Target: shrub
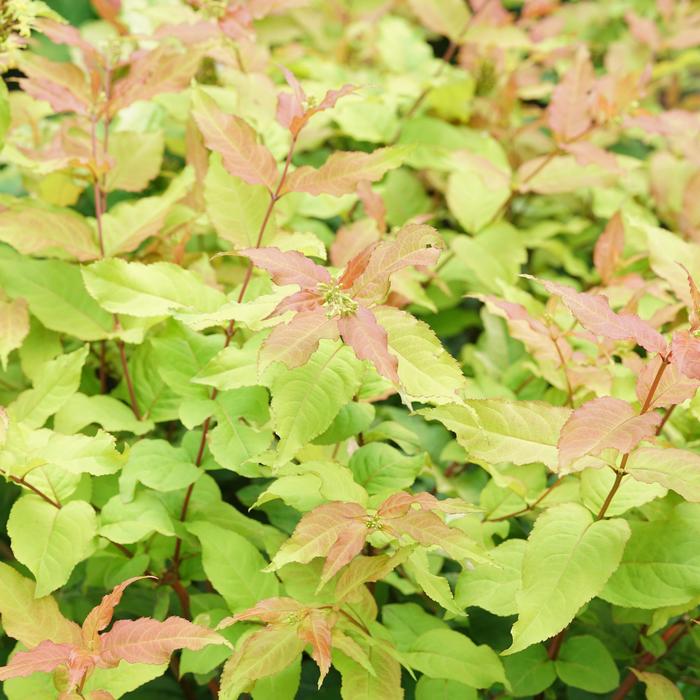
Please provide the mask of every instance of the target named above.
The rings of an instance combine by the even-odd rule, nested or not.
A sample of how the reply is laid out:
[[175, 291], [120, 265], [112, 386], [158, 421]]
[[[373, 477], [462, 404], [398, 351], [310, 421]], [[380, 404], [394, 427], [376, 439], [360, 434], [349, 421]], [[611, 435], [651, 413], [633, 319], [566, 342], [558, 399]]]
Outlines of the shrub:
[[[94, 0], [93, 5], [7, 0], [0, 15], [0, 57], [10, 89], [1, 94], [2, 169], [0, 173], [0, 467], [5, 477], [0, 602], [7, 661], [0, 674], [8, 700], [184, 697], [395, 699], [700, 697], [696, 625], [700, 595], [700, 337], [700, 117], [694, 113], [699, 13], [690, 3], [621, 0], [615, 3], [477, 0], [337, 0]], [[71, 25], [50, 7], [71, 13]]]

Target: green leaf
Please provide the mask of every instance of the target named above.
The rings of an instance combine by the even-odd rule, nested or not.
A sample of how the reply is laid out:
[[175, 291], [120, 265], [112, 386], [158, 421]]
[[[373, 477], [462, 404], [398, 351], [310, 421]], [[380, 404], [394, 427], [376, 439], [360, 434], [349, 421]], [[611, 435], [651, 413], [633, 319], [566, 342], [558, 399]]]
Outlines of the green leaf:
[[558, 462], [557, 443], [561, 429], [571, 413], [570, 409], [552, 406], [543, 402], [529, 401], [512, 402], [500, 399], [466, 400], [463, 405], [453, 404], [417, 411], [430, 419], [438, 420], [455, 433], [457, 440], [468, 452], [472, 458], [490, 463], [509, 462], [520, 465], [536, 462], [541, 462], [552, 469], [556, 469]]
[[442, 404], [449, 403], [457, 398], [457, 390], [464, 386], [465, 379], [457, 362], [442, 346], [440, 342], [428, 325], [403, 311], [392, 307], [384, 306], [372, 309], [380, 324], [387, 331], [389, 350], [398, 357], [398, 372], [404, 394], [410, 400]]
[[[164, 137], [161, 131], [118, 131], [110, 135], [109, 142], [109, 154], [115, 160], [107, 172], [105, 178], [105, 187], [106, 191], [121, 190], [132, 192], [138, 192], [146, 188], [149, 182], [157, 176], [160, 171], [164, 145]], [[106, 224], [105, 218], [114, 214], [113, 210], [104, 215], [102, 224]]]
[[619, 686], [620, 678], [618, 669], [610, 653], [603, 643], [595, 637], [588, 635], [567, 638], [562, 646], [555, 664], [557, 676], [567, 685], [593, 693], [607, 693]]
[[624, 520], [605, 520], [595, 521], [587, 509], [575, 503], [566, 503], [551, 508], [538, 518], [528, 540], [523, 563], [522, 589], [517, 595], [518, 619], [512, 629], [513, 643], [505, 653], [512, 654], [558, 633], [573, 619], [581, 607], [600, 592], [619, 564], [630, 533], [629, 526]]
[[4, 145], [5, 137], [7, 131], [9, 127], [11, 118], [10, 111], [9, 94], [4, 80], [0, 80], [0, 149]]
[[503, 662], [507, 678], [510, 684], [514, 697], [522, 697], [533, 696], [545, 690], [556, 680], [556, 672], [554, 663], [549, 658], [546, 648], [540, 643], [515, 654], [504, 657]]
[[523, 558], [525, 554], [526, 542], [520, 539], [512, 539], [504, 542], [487, 553], [494, 563], [476, 563], [474, 567], [466, 568], [461, 572], [456, 584], [455, 599], [458, 606], [462, 608], [472, 606], [476, 606], [500, 616], [509, 616], [517, 613], [516, 594], [520, 591], [522, 583], [521, 575]]
[[[211, 153], [209, 167], [204, 183], [204, 195], [206, 203], [207, 213], [219, 237], [229, 242], [235, 249], [255, 247], [262, 222], [270, 202], [270, 194], [265, 186], [249, 184], [240, 178], [229, 174], [223, 166], [222, 159], [218, 153]], [[276, 231], [274, 216], [267, 223], [261, 245], [268, 245]]]
[[196, 383], [215, 387], [219, 390], [226, 390], [255, 385], [258, 383], [258, 355], [263, 336], [257, 335], [240, 348], [233, 345], [225, 348], [212, 358], [205, 365], [192, 380]]
[[411, 456], [406, 456], [396, 449], [384, 443], [371, 443], [361, 447], [352, 454], [349, 464], [357, 482], [367, 489], [370, 495], [405, 489], [412, 485], [425, 464], [425, 458], [423, 454]]
[[0, 253], [0, 285], [11, 296], [25, 298], [32, 314], [37, 317], [46, 328], [88, 341], [102, 339], [111, 336], [114, 321], [112, 315], [100, 307], [87, 292], [78, 267], [56, 260], [34, 260], [21, 256], [8, 248], [1, 248]]
[[74, 393], [54, 415], [54, 426], [58, 432], [71, 434], [79, 431], [91, 424], [98, 424], [107, 431], [114, 432], [127, 431], [139, 436], [153, 429], [153, 422], [146, 420], [140, 421], [136, 419], [131, 408], [117, 399], [106, 395], [87, 395], [80, 393]]
[[626, 470], [635, 480], [649, 484], [658, 485], [676, 491], [687, 501], [700, 502], [700, 455], [686, 450], [670, 448], [641, 448], [633, 452], [627, 464]]
[[249, 476], [259, 476], [256, 460], [272, 443], [273, 434], [271, 430], [254, 428], [250, 423], [266, 423], [269, 417], [268, 406], [268, 394], [265, 388], [258, 386], [253, 386], [228, 391], [216, 397], [216, 411], [217, 425], [210, 433], [209, 446], [214, 457], [221, 467]]
[[96, 519], [94, 511], [88, 502], [72, 501], [58, 508], [32, 494], [20, 498], [12, 507], [7, 527], [15, 557], [33, 573], [36, 580], [36, 595], [42, 597], [66, 583], [75, 565], [90, 556], [94, 550], [94, 538], [96, 534]]
[[298, 657], [296, 661], [292, 662], [289, 666], [276, 674], [262, 678], [256, 681], [251, 693], [253, 700], [295, 700], [301, 679], [301, 657]]
[[180, 310], [203, 312], [212, 312], [224, 304], [226, 299], [222, 293], [207, 285], [193, 272], [171, 263], [159, 262], [150, 265], [113, 258], [99, 261], [82, 269], [83, 279], [88, 292], [105, 309], [113, 313], [128, 314], [139, 318], [166, 316]]
[[174, 525], [168, 512], [161, 500], [154, 494], [147, 492], [137, 493], [133, 501], [125, 504], [119, 495], [115, 496], [108, 501], [101, 510], [99, 534], [117, 543], [126, 544], [137, 542], [146, 538], [156, 532], [168, 536], [175, 536]]
[[88, 354], [88, 346], [86, 345], [75, 351], [58, 357], [48, 362], [36, 373], [33, 383], [33, 388], [22, 393], [9, 407], [9, 414], [12, 419], [33, 428], [41, 427], [51, 415], [58, 411], [77, 390], [79, 385], [82, 369]]
[[137, 483], [141, 483], [151, 489], [162, 492], [176, 491], [184, 488], [194, 483], [202, 474], [201, 470], [192, 463], [184, 449], [174, 447], [164, 440], [141, 440], [131, 448], [119, 479], [120, 492], [122, 499], [126, 502], [133, 500]]
[[430, 678], [424, 674], [419, 680], [416, 686], [415, 695], [415, 700], [477, 700], [478, 696], [475, 689], [467, 686], [462, 683], [452, 680]]
[[202, 548], [202, 563], [207, 576], [216, 590], [223, 596], [232, 612], [239, 612], [253, 606], [258, 601], [279, 595], [279, 586], [276, 575], [261, 571], [268, 564], [257, 549], [241, 536], [232, 531], [202, 521], [187, 524], [187, 529], [199, 538]]
[[488, 688], [495, 683], [507, 683], [503, 667], [498, 655], [487, 645], [477, 645], [464, 635], [452, 630], [431, 630], [422, 634], [411, 646], [405, 655], [407, 662], [415, 669], [430, 677], [456, 681], [474, 688]]
[[659, 520], [629, 522], [632, 533], [619, 566], [608, 582], [601, 594], [603, 599], [620, 606], [650, 609], [682, 604], [700, 594], [700, 553], [697, 546], [700, 536], [700, 506], [693, 504], [681, 504]]
[[[666, 495], [667, 489], [657, 483], [643, 483], [632, 478], [626, 476], [622, 482], [607, 510], [608, 517], [614, 517]], [[595, 514], [599, 512], [609, 493], [615, 480], [615, 475], [611, 469], [588, 468], [582, 471], [580, 477], [580, 493], [582, 502]]]
[[372, 424], [376, 412], [373, 404], [351, 402], [342, 407], [326, 431], [313, 440], [314, 444], [325, 445], [336, 444], [365, 431]]
[[322, 341], [318, 349], [311, 357], [306, 365], [278, 374], [271, 385], [272, 401], [271, 407], [275, 432], [279, 435], [278, 461], [282, 463], [290, 460], [306, 443], [326, 430], [341, 407], [350, 401], [360, 385], [361, 365], [350, 348], [344, 346], [339, 347], [336, 343]]
[[384, 626], [388, 629], [395, 644], [400, 651], [407, 651], [423, 633], [433, 630], [445, 630], [449, 629], [446, 623], [441, 619], [432, 615], [415, 603], [405, 603], [401, 604], [387, 604], [382, 607], [382, 619]]

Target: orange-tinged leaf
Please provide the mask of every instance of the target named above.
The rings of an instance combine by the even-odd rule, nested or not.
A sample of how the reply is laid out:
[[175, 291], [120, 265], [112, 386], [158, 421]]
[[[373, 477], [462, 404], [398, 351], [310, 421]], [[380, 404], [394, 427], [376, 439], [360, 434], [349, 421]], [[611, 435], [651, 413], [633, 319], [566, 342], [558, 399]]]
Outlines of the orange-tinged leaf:
[[158, 577], [150, 576], [136, 576], [128, 579], [119, 584], [109, 593], [104, 596], [99, 604], [92, 609], [88, 614], [85, 619], [82, 626], [82, 636], [84, 644], [88, 645], [96, 640], [99, 633], [107, 627], [111, 621], [113, 616], [115, 607], [119, 604], [125, 589], [132, 583], [136, 581], [148, 578], [156, 579]]
[[357, 152], [334, 152], [321, 167], [317, 169], [310, 166], [302, 166], [288, 176], [282, 192], [305, 192], [313, 195], [328, 194], [335, 196], [353, 193], [360, 181], [374, 182], [382, 178], [386, 172], [400, 166], [406, 152], [403, 147], [385, 147], [371, 153]]
[[7, 302], [0, 300], [0, 366], [6, 371], [9, 354], [14, 350], [20, 348], [30, 329], [28, 306], [26, 300], [19, 298]]
[[101, 636], [100, 665], [110, 667], [118, 665], [121, 660], [131, 663], [162, 664], [168, 661], [172, 652], [178, 649], [198, 650], [210, 644], [227, 644], [226, 640], [213, 630], [194, 624], [183, 618], [171, 617], [161, 622], [150, 618], [142, 618], [135, 620], [118, 620], [109, 631]]
[[327, 552], [326, 559], [320, 579], [319, 588], [324, 585], [344, 566], [353, 560], [362, 550], [369, 531], [364, 521], [358, 519], [348, 520], [345, 527], [339, 531], [337, 538]]
[[[682, 374], [676, 365], [672, 363], [666, 369], [659, 380], [654, 393], [650, 408], [665, 408], [681, 403], [694, 396], [700, 384], [697, 379], [691, 379]], [[636, 393], [641, 405], [645, 402], [654, 381], [658, 373], [662, 359], [658, 355], [646, 363], [638, 375], [636, 389]]]
[[241, 621], [256, 619], [268, 624], [274, 624], [281, 623], [293, 616], [297, 616], [307, 608], [293, 598], [287, 597], [275, 597], [259, 601], [256, 605], [246, 610], [226, 618], [219, 623], [216, 629], [220, 629], [230, 626], [236, 622]]
[[276, 554], [272, 561], [271, 567], [275, 569], [279, 568], [290, 562], [307, 563], [317, 557], [326, 556], [343, 532], [349, 528], [354, 529], [358, 523], [364, 528], [365, 510], [360, 504], [349, 502], [330, 502], [316, 508], [302, 517], [289, 540], [283, 544]]
[[582, 166], [593, 165], [597, 165], [613, 173], [621, 174], [624, 172], [618, 163], [616, 156], [612, 153], [588, 141], [583, 140], [562, 145], [562, 149], [573, 156], [578, 164]]
[[261, 348], [260, 355], [261, 369], [273, 362], [281, 362], [290, 368], [298, 367], [304, 364], [318, 347], [321, 339], [335, 340], [339, 337], [338, 320], [327, 317], [324, 309], [319, 305], [317, 310], [299, 312], [288, 323], [276, 326], [265, 340]]
[[299, 252], [293, 251], [282, 251], [274, 246], [266, 248], [248, 248], [238, 251], [238, 254], [251, 260], [254, 265], [268, 272], [272, 277], [274, 283], [280, 285], [297, 284], [303, 289], [315, 289], [319, 283], [331, 283], [331, 276], [327, 269], [314, 263]]
[[264, 145], [258, 143], [253, 129], [239, 117], [223, 112], [212, 98], [198, 90], [193, 97], [193, 115], [208, 148], [221, 154], [224, 166], [231, 175], [238, 177], [250, 184], [262, 184], [271, 190], [275, 187], [278, 176], [277, 166], [274, 157]]
[[688, 281], [691, 303], [688, 313], [689, 319], [691, 326], [691, 330], [694, 331], [700, 328], [700, 291], [694, 281], [690, 273], [685, 266], [682, 266], [686, 273]]
[[596, 242], [593, 255], [594, 264], [604, 284], [610, 283], [616, 271], [624, 249], [624, 225], [621, 213], [618, 211], [610, 220]]
[[563, 427], [558, 444], [559, 454], [559, 464], [562, 472], [566, 473], [577, 459], [586, 455], [594, 456], [609, 448], [613, 448], [623, 453], [629, 452], [643, 440], [653, 436], [662, 416], [654, 411], [638, 415], [627, 402], [611, 397], [601, 397], [588, 402], [574, 411]]
[[372, 190], [371, 185], [368, 181], [361, 181], [357, 187], [357, 193], [363, 205], [366, 215], [375, 221], [376, 225], [380, 232], [386, 231], [386, 207], [381, 196]]
[[[365, 269], [357, 276], [348, 292], [353, 299], [369, 303], [381, 302], [388, 293], [391, 275], [404, 268], [412, 266], [432, 266], [437, 262], [444, 244], [442, 240], [435, 229], [426, 225], [409, 224], [401, 229], [393, 241], [383, 241], [372, 249]], [[344, 281], [345, 286], [349, 283]]]
[[[633, 341], [650, 352], [666, 353], [667, 344], [662, 335], [649, 324], [634, 314], [629, 313], [619, 314], [612, 310], [606, 297], [595, 294], [578, 292], [569, 286], [545, 280], [537, 279], [549, 292], [560, 297], [569, 310], [584, 328], [597, 335], [616, 340], [626, 340]], [[527, 275], [531, 279], [536, 279]]]
[[46, 639], [30, 651], [18, 652], [14, 655], [6, 666], [0, 668], [0, 682], [12, 678], [28, 676], [38, 672], [49, 672], [60, 666], [68, 663], [74, 650], [74, 646], [67, 644], [57, 644]]
[[692, 379], [700, 379], [700, 339], [696, 338], [687, 331], [680, 331], [673, 334], [671, 349], [671, 360], [681, 373]]
[[320, 672], [317, 687], [320, 688], [325, 677], [330, 669], [331, 662], [332, 629], [331, 616], [327, 610], [319, 610], [315, 609], [310, 611], [298, 629], [298, 634], [301, 639], [311, 645], [311, 655], [318, 666]]
[[577, 52], [574, 63], [554, 90], [547, 112], [547, 122], [559, 142], [568, 142], [584, 134], [591, 124], [591, 118], [589, 112], [589, 102], [590, 94], [594, 84], [594, 71], [587, 51], [582, 48]]
[[375, 367], [380, 375], [384, 376], [397, 386], [399, 383], [397, 358], [388, 351], [388, 339], [386, 331], [380, 326], [372, 312], [363, 307], [359, 307], [355, 314], [338, 319], [337, 326], [344, 342], [352, 347], [358, 359], [370, 361]]

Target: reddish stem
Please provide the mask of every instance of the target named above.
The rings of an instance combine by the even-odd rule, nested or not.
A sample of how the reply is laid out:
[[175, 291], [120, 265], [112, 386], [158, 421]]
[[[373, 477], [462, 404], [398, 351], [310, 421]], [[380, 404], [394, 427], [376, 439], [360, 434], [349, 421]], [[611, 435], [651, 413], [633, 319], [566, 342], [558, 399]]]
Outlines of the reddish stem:
[[119, 351], [123, 374], [126, 383], [132, 410], [137, 420], [141, 420], [142, 417], [138, 405], [133, 382], [130, 373], [126, 356], [125, 345], [122, 339], [118, 339], [117, 344]]

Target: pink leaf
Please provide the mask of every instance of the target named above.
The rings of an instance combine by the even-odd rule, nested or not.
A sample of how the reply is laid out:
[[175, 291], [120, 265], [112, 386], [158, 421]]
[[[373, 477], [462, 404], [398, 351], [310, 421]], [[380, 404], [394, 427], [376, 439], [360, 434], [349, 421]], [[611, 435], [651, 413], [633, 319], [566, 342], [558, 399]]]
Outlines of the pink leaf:
[[[654, 393], [650, 408], [665, 408], [681, 403], [694, 396], [700, 384], [698, 380], [689, 378], [682, 374], [676, 365], [672, 363], [664, 371]], [[661, 360], [660, 356], [656, 356], [651, 361], [646, 363], [638, 375], [636, 392], [639, 402], [643, 405], [648, 395], [654, 380], [660, 368]]]
[[0, 667], [0, 682], [11, 678], [28, 676], [36, 672], [49, 672], [62, 665], [68, 664], [74, 649], [73, 645], [59, 644], [46, 640], [29, 651], [17, 652], [5, 667]]
[[[342, 267], [346, 265], [361, 252], [365, 251], [371, 246], [377, 243], [380, 237], [380, 233], [374, 221], [370, 219], [361, 219], [340, 227], [330, 248], [330, 259], [332, 264], [337, 267]], [[369, 251], [364, 263], [358, 273], [365, 267], [369, 256]], [[350, 273], [346, 269], [343, 278]], [[343, 281], [342, 286], [350, 286], [352, 282], [348, 285]]]
[[335, 541], [328, 551], [320, 580], [320, 585], [325, 584], [344, 566], [354, 559], [362, 550], [369, 531], [365, 522], [358, 519], [350, 519], [344, 528], [340, 530]]
[[661, 419], [661, 415], [653, 412], [638, 415], [627, 402], [611, 397], [603, 397], [592, 400], [575, 410], [564, 425], [558, 443], [560, 469], [567, 470], [578, 458], [588, 455], [596, 456], [606, 449], [613, 448], [623, 453], [629, 452], [644, 439], [652, 438]]
[[108, 594], [103, 597], [100, 603], [89, 612], [84, 621], [82, 627], [82, 636], [84, 644], [87, 646], [96, 640], [99, 632], [103, 630], [108, 626], [112, 619], [115, 607], [119, 604], [125, 589], [132, 583], [136, 581], [148, 578], [157, 579], [157, 577], [151, 576], [138, 576], [130, 578], [119, 584]]
[[329, 284], [332, 279], [327, 269], [314, 263], [299, 252], [293, 251], [283, 251], [273, 247], [266, 248], [249, 248], [238, 251], [239, 255], [249, 258], [255, 266], [265, 270], [271, 275], [274, 282], [279, 285], [297, 284], [303, 289], [310, 289], [315, 290], [319, 283]]
[[615, 155], [603, 149], [588, 141], [579, 141], [565, 144], [561, 148], [572, 155], [573, 155], [577, 163], [583, 166], [590, 165], [597, 165], [611, 172], [619, 174], [623, 172], [618, 163]]
[[[666, 353], [667, 344], [662, 335], [646, 322], [634, 314], [617, 314], [610, 307], [607, 298], [601, 295], [578, 292], [569, 286], [540, 279], [536, 280], [541, 284], [552, 294], [559, 296], [572, 314], [586, 330], [598, 335], [615, 340], [626, 340], [633, 341], [650, 352]], [[530, 276], [524, 275], [531, 279], [536, 279]]]
[[279, 316], [288, 311], [301, 312], [311, 312], [321, 308], [321, 298], [317, 292], [306, 289], [305, 290], [297, 292], [284, 299], [279, 303], [270, 316]]
[[178, 649], [198, 650], [210, 644], [226, 644], [225, 640], [213, 630], [194, 624], [180, 617], [171, 617], [162, 622], [149, 618], [143, 618], [136, 620], [120, 620], [115, 623], [110, 631], [101, 636], [101, 647], [99, 655], [99, 664], [104, 667], [115, 667], [122, 659], [128, 663], [162, 664], [168, 661], [172, 652]]
[[398, 386], [399, 380], [397, 371], [398, 359], [388, 352], [388, 339], [386, 331], [378, 323], [372, 312], [363, 307], [359, 307], [356, 313], [350, 316], [343, 317], [338, 320], [338, 328], [345, 343], [352, 347], [359, 360], [370, 360], [381, 376], [382, 375]]
[[338, 321], [327, 317], [323, 308], [319, 307], [316, 311], [300, 312], [288, 323], [276, 326], [264, 342], [260, 352], [260, 357], [262, 368], [273, 362], [281, 362], [290, 368], [298, 367], [304, 364], [317, 348], [321, 339], [335, 340], [339, 337], [338, 326]]
[[88, 114], [92, 101], [92, 96], [89, 90], [85, 74], [78, 66], [67, 62], [53, 62], [41, 56], [31, 53], [24, 53], [20, 62], [20, 68], [27, 77], [18, 80], [22, 90], [36, 99], [48, 101], [52, 108], [57, 112], [74, 112], [78, 114]]
[[357, 193], [363, 205], [366, 214], [375, 221], [380, 232], [386, 231], [386, 208], [383, 200], [381, 196], [373, 191], [369, 182], [365, 181], [361, 181], [357, 187]]
[[610, 220], [602, 233], [596, 242], [593, 255], [594, 264], [604, 284], [609, 284], [613, 277], [617, 269], [624, 247], [624, 226], [621, 213], [617, 212]]
[[[429, 226], [410, 224], [402, 227], [394, 241], [383, 241], [373, 249], [366, 267], [350, 287], [349, 293], [354, 299], [370, 303], [382, 301], [388, 292], [391, 275], [405, 267], [414, 266], [432, 266], [437, 262], [444, 244], [436, 230]], [[347, 281], [341, 277], [341, 283], [345, 285]]]
[[265, 146], [257, 142], [254, 130], [244, 121], [238, 117], [223, 112], [211, 97], [200, 91], [194, 99], [193, 115], [208, 147], [222, 155], [224, 166], [228, 172], [250, 184], [262, 184], [271, 190], [275, 187], [278, 176], [277, 166], [274, 157]]
[[689, 271], [685, 266], [681, 265], [685, 271], [687, 276], [690, 294], [691, 303], [690, 308], [688, 311], [689, 320], [691, 325], [691, 330], [696, 331], [700, 326], [700, 291], [696, 285]]
[[662, 39], [657, 26], [655, 22], [637, 15], [634, 11], [630, 10], [625, 13], [625, 19], [629, 26], [631, 34], [639, 41], [646, 45], [654, 51], [656, 51], [662, 46]]
[[700, 339], [696, 338], [686, 331], [680, 331], [674, 333], [671, 346], [671, 360], [681, 373], [692, 379], [700, 379]]
[[282, 192], [305, 192], [313, 195], [328, 194], [335, 196], [353, 193], [360, 181], [376, 181], [382, 178], [388, 170], [398, 167], [403, 159], [403, 149], [396, 147], [385, 147], [377, 150], [370, 154], [362, 152], [334, 152], [319, 169], [303, 166], [292, 172], [287, 179]]
[[558, 141], [565, 143], [583, 135], [591, 125], [591, 119], [589, 113], [589, 96], [594, 84], [594, 71], [587, 51], [581, 47], [576, 56], [574, 63], [554, 90], [547, 112], [547, 120]]
[[287, 68], [283, 67], [282, 70], [287, 82], [292, 89], [292, 93], [281, 93], [278, 98], [277, 117], [278, 122], [285, 128], [290, 129], [294, 135], [300, 130], [303, 121], [305, 109], [304, 105], [306, 98], [305, 92], [296, 78]]
[[348, 261], [344, 271], [339, 280], [340, 286], [345, 289], [351, 288], [358, 277], [364, 272], [375, 249], [381, 244], [378, 240], [370, 243], [359, 251]]

